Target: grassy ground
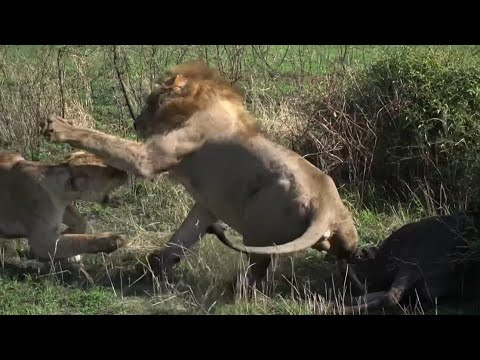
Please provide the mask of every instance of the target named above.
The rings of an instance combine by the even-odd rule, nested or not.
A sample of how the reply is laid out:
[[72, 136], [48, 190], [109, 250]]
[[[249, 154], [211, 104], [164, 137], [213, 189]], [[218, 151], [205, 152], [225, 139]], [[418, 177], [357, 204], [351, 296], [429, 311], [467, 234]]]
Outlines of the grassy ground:
[[[128, 209], [105, 209], [99, 210], [84, 208], [95, 230], [113, 229], [130, 234], [131, 243], [129, 247], [110, 255], [86, 255], [84, 259], [85, 267], [92, 279], [93, 284], [83, 277], [72, 275], [68, 269], [56, 269], [45, 275], [37, 275], [34, 270], [27, 271], [10, 263], [11, 259], [5, 258], [0, 273], [0, 314], [7, 314], [233, 314], [325, 314], [333, 309], [326, 302], [334, 303], [333, 312], [340, 313], [346, 296], [344, 280], [338, 276], [332, 263], [322, 255], [313, 250], [297, 254], [295, 258], [286, 257], [275, 267], [273, 285], [263, 294], [257, 292], [253, 298], [247, 300], [242, 289], [232, 292], [232, 280], [243, 263], [242, 257], [226, 248], [211, 236], [207, 236], [175, 271], [174, 278], [165, 284], [159, 284], [149, 276], [148, 269], [139, 270], [139, 263], [145, 262], [144, 255], [168, 239], [169, 231], [159, 232], [142, 229], [142, 225], [137, 223], [133, 230], [131, 224], [116, 219], [127, 219], [131, 214]], [[411, 219], [410, 215], [394, 213], [378, 215], [365, 210], [358, 213], [359, 229], [364, 244], [381, 240], [390, 231]], [[397, 314], [449, 314], [478, 313], [478, 309], [468, 305], [455, 306], [451, 304], [440, 304], [435, 308], [424, 309], [421, 304], [413, 304], [405, 309], [400, 308], [387, 312]], [[19, 241], [18, 248], [24, 243]]]
[[[130, 240], [129, 246], [109, 255], [86, 255], [84, 259], [85, 267], [92, 279], [92, 283], [81, 277], [69, 275], [68, 269], [51, 270], [47, 275], [36, 275], [35, 269], [28, 272], [11, 264], [8, 257], [4, 258], [3, 268], [0, 272], [0, 313], [9, 314], [324, 314], [333, 309], [327, 306], [327, 301], [335, 304], [333, 312], [340, 313], [346, 296], [344, 279], [340, 278], [330, 260], [314, 250], [308, 250], [291, 257], [284, 257], [274, 269], [272, 286], [263, 294], [258, 292], [252, 299], [246, 300], [244, 288], [232, 292], [232, 279], [244, 269], [244, 257], [228, 249], [214, 237], [209, 235], [199, 243], [175, 271], [174, 277], [165, 284], [156, 283], [149, 275], [148, 269], [138, 265], [145, 262], [145, 256], [154, 249], [160, 248], [188, 210], [189, 199], [172, 204], [157, 205], [158, 197], [147, 197], [140, 191], [150, 191], [127, 187], [116, 191], [115, 198], [120, 202], [116, 208], [105, 208], [98, 205], [79, 203], [79, 207], [89, 220], [92, 231], [117, 231], [126, 234]], [[377, 243], [398, 227], [417, 218], [417, 214], [400, 205], [382, 213], [375, 213], [367, 209], [353, 210], [363, 245]], [[441, 306], [427, 311], [417, 304], [413, 304], [409, 309], [394, 309], [393, 313], [406, 314], [441, 313], [459, 313], [471, 311], [464, 307]], [[163, 194], [171, 192], [176, 195], [181, 191], [177, 185], [169, 184], [150, 184], [167, 190]], [[17, 251], [27, 246], [21, 239], [16, 245]], [[230, 236], [237, 241], [241, 240], [237, 234], [230, 232]], [[163, 222], [157, 220], [168, 217], [173, 220]], [[162, 212], [164, 208], [172, 209], [170, 214]], [[171, 201], [179, 198], [172, 196]]]
[[[275, 270], [273, 283], [265, 294], [256, 293], [253, 299], [247, 300], [242, 291], [231, 291], [232, 280], [244, 264], [244, 258], [224, 246], [212, 236], [207, 236], [175, 270], [174, 278], [166, 284], [157, 284], [139, 264], [145, 263], [145, 255], [162, 246], [187, 214], [193, 200], [180, 187], [163, 178], [150, 182], [132, 181], [114, 194], [118, 206], [106, 208], [95, 204], [78, 203], [79, 208], [89, 221], [92, 231], [114, 231], [123, 233], [131, 240], [128, 247], [110, 255], [87, 255], [84, 259], [86, 270], [93, 279], [92, 283], [57, 269], [48, 275], [39, 275], [15, 266], [16, 260], [3, 249], [0, 273], [0, 314], [322, 314], [327, 312], [327, 302], [335, 303], [334, 310], [340, 313], [345, 294], [344, 280], [338, 277], [331, 261], [313, 250], [297, 254], [295, 258], [284, 257]], [[48, 160], [62, 157], [70, 148], [47, 143], [38, 135], [38, 120], [51, 112], [63, 113], [80, 124], [135, 139], [127, 104], [119, 86], [115, 65], [127, 87], [133, 110], [138, 112], [142, 96], [165, 66], [200, 54], [219, 67], [231, 78], [242, 75], [239, 81], [246, 87], [250, 108], [262, 124], [269, 137], [288, 146], [297, 123], [306, 119], [294, 106], [302, 91], [307, 92], [328, 73], [367, 65], [388, 48], [375, 46], [365, 47], [340, 46], [218, 47], [144, 47], [107, 47], [4, 47], [0, 49], [0, 103], [3, 111], [0, 120], [0, 148], [18, 149], [29, 159]], [[434, 213], [435, 209], [422, 207], [414, 197], [409, 204], [396, 204], [379, 200], [374, 205], [364, 199], [373, 197], [366, 183], [361, 192], [344, 185], [339, 191], [353, 212], [363, 245], [378, 243], [392, 231], [406, 223]], [[438, 307], [428, 311], [435, 313], [462, 313], [475, 311], [465, 307]], [[420, 305], [406, 309], [397, 309], [396, 313], [426, 313]], [[25, 241], [15, 241], [16, 252], [25, 247]], [[237, 234], [229, 234], [235, 239], [240, 240]], [[13, 242], [1, 241], [4, 246]], [[117, 50], [117, 59], [112, 58]]]

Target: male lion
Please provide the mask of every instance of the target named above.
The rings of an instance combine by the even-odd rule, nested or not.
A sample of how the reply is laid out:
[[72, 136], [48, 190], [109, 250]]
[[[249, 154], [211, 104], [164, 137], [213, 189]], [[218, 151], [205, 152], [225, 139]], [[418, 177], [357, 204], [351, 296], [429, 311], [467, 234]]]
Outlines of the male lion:
[[[125, 183], [127, 176], [125, 172], [109, 167], [95, 155], [82, 152], [73, 153], [60, 164], [50, 165], [39, 162], [25, 160], [20, 154], [12, 152], [0, 152], [0, 236], [6, 238], [28, 238], [31, 255], [41, 260], [61, 260], [75, 257], [84, 253], [112, 252], [126, 243], [123, 237], [112, 233], [100, 233], [86, 236], [86, 221], [72, 205], [75, 200], [98, 202], [104, 201], [111, 191]], [[62, 222], [69, 228], [59, 235], [59, 227]]]
[[[111, 166], [147, 178], [166, 171], [186, 188], [196, 202], [181, 226], [172, 237], [169, 244], [190, 248], [220, 219], [243, 236], [245, 246], [230, 244], [237, 250], [251, 254], [251, 282], [263, 279], [272, 258], [268, 255], [291, 253], [311, 247], [330, 252], [342, 260], [349, 257], [356, 247], [358, 236], [351, 215], [342, 202], [332, 179], [296, 153], [270, 141], [258, 132], [254, 119], [244, 107], [242, 95], [215, 71], [198, 60], [176, 66], [169, 71], [166, 78], [150, 93], [146, 106], [134, 122], [137, 133], [145, 139], [145, 143], [129, 141], [93, 130], [74, 127], [58, 116], [49, 116], [44, 131], [51, 141], [63, 142], [99, 155]], [[165, 251], [152, 253], [149, 258], [155, 273], [168, 269], [181, 258], [182, 252], [170, 245]]]

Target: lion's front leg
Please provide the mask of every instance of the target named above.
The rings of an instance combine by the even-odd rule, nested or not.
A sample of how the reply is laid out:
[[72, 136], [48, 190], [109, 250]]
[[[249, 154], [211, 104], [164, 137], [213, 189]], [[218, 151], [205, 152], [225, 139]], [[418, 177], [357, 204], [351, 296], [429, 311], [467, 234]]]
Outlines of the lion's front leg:
[[71, 125], [65, 120], [57, 116], [50, 116], [47, 121], [44, 127], [43, 132], [51, 141], [67, 143], [74, 147], [85, 150], [102, 157], [107, 164], [111, 166], [129, 173], [148, 178], [154, 176], [154, 170], [146, 149], [144, 144], [119, 138], [115, 136], [105, 134], [95, 130], [75, 127]]
[[205, 236], [210, 225], [214, 223], [217, 219], [209, 210], [196, 203], [192, 208], [184, 221], [170, 239], [166, 248], [159, 251], [156, 251], [149, 255], [148, 261], [155, 275], [168, 275], [174, 265], [181, 260], [192, 246]]

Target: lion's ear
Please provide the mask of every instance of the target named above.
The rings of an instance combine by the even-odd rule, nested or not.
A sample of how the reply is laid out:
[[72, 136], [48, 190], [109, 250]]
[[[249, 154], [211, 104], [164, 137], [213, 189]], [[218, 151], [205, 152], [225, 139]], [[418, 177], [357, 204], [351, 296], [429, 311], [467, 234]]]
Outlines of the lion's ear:
[[185, 77], [181, 75], [177, 75], [174, 80], [173, 85], [173, 87], [177, 87], [181, 89], [182, 88], [186, 86], [188, 82], [188, 79]]

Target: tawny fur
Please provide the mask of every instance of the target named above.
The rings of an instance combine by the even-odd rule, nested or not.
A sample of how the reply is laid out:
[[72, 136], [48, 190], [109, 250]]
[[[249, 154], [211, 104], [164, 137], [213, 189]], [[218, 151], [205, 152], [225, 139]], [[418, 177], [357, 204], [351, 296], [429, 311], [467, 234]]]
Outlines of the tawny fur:
[[[93, 202], [103, 202], [111, 191], [125, 183], [127, 176], [125, 172], [109, 167], [97, 156], [83, 152], [79, 152], [72, 154], [59, 164], [49, 164], [25, 160], [19, 153], [0, 152], [0, 236], [6, 238], [28, 238], [31, 256], [44, 261], [68, 259], [87, 253], [111, 252], [124, 245], [125, 241], [123, 237], [114, 233], [85, 234], [87, 222], [73, 205], [74, 200], [81, 200]], [[62, 235], [59, 230], [62, 223], [69, 227]]]
[[184, 254], [177, 246], [189, 248], [205, 235], [211, 225], [220, 219], [241, 234], [247, 246], [229, 243], [236, 250], [251, 254], [252, 280], [262, 279], [273, 254], [283, 254], [303, 250], [309, 247], [328, 251], [340, 258], [347, 258], [357, 246], [358, 236], [350, 213], [341, 200], [333, 180], [296, 153], [272, 142], [259, 133], [255, 120], [245, 108], [241, 92], [233, 87], [214, 70], [199, 61], [180, 65], [170, 70], [165, 78], [152, 92], [144, 109], [134, 122], [137, 133], [145, 139], [145, 143], [133, 142], [92, 130], [73, 127], [60, 117], [50, 115], [44, 131], [52, 141], [63, 142], [99, 155], [110, 165], [130, 173], [149, 178], [166, 171], [173, 178], [185, 186], [196, 202], [184, 222], [172, 237], [166, 250], [152, 254], [149, 261], [157, 272], [168, 269]]

